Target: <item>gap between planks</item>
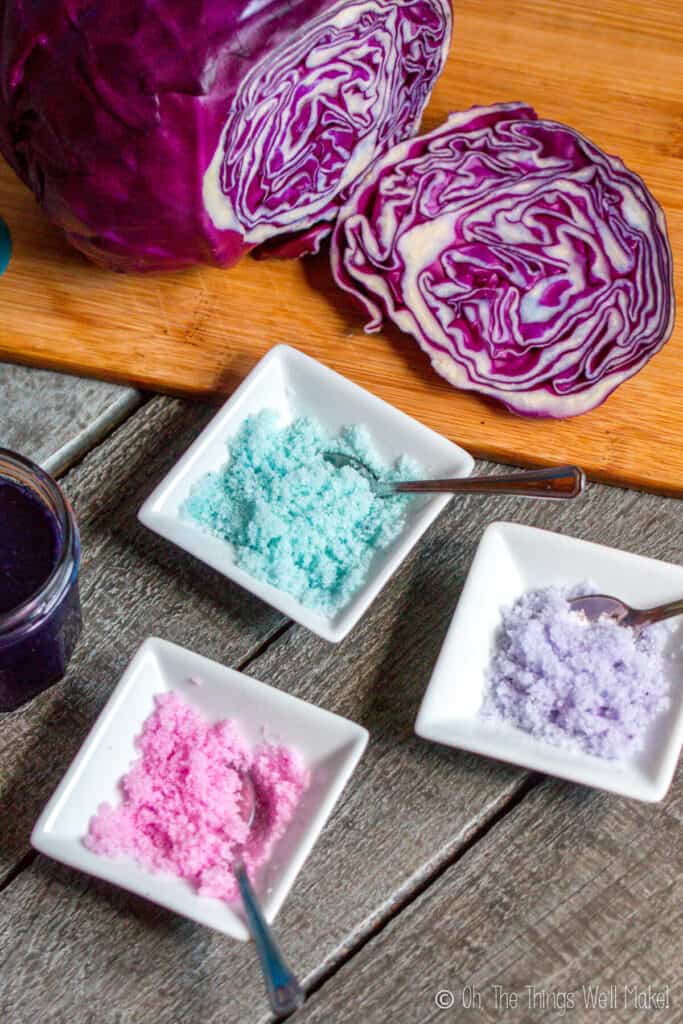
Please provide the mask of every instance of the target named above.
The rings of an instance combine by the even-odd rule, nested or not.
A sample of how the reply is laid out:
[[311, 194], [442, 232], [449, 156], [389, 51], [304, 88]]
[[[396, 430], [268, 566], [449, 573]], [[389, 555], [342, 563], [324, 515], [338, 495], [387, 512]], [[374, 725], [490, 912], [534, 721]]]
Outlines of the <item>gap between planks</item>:
[[150, 397], [139, 391], [128, 390], [91, 422], [78, 434], [42, 461], [41, 465], [44, 470], [55, 477], [61, 477], [76, 466], [92, 451], [123, 426], [126, 421], [145, 404], [149, 401]]
[[262, 642], [257, 646], [241, 661], [234, 667], [235, 671], [246, 672], [249, 666], [260, 658], [263, 654], [286, 634], [296, 623], [292, 620], [287, 620], [273, 629], [271, 633], [266, 635]]
[[8, 872], [4, 879], [0, 879], [0, 895], [5, 891], [22, 872], [31, 866], [38, 856], [37, 850], [30, 849]]

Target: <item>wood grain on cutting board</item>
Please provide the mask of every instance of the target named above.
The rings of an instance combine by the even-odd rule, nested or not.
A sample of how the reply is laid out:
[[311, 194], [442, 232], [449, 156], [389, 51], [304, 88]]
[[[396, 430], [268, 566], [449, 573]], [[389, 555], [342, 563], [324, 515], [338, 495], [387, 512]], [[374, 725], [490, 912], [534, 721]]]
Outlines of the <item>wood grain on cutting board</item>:
[[[391, 328], [380, 335], [364, 335], [362, 317], [332, 283], [324, 255], [303, 261], [258, 263], [248, 258], [230, 272], [203, 268], [170, 275], [127, 277], [100, 271], [66, 246], [58, 232], [46, 223], [31, 196], [4, 165], [0, 169], [0, 212], [11, 226], [14, 256], [0, 283], [0, 357], [178, 393], [206, 396], [228, 394], [271, 345], [283, 341], [297, 346], [478, 454], [516, 463], [580, 462], [595, 479], [683, 495], [683, 328], [679, 322], [669, 343], [640, 374], [622, 387], [599, 409], [569, 421], [526, 421], [481, 398], [454, 390], [437, 376], [414, 342]], [[531, 103], [541, 115], [566, 121], [642, 175], [665, 210], [677, 267], [683, 265], [683, 10], [680, 0], [532, 0], [456, 0], [454, 41], [448, 67], [438, 84], [423, 124], [430, 129], [450, 111], [478, 103], [519, 100]], [[683, 290], [677, 277], [678, 306], [683, 306]]]

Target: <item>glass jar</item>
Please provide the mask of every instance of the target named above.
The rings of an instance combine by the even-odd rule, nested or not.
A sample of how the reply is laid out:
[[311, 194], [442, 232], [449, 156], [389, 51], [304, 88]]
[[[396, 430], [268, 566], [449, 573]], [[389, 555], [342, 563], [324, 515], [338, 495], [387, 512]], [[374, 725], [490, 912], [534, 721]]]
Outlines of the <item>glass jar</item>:
[[[80, 557], [79, 533], [73, 512], [56, 482], [32, 461], [0, 447], [0, 605], [0, 711], [14, 710], [62, 678], [81, 632], [82, 624], [78, 580]], [[33, 579], [40, 570], [39, 551], [45, 547], [45, 538], [52, 537], [43, 575]], [[31, 592], [22, 594], [22, 576], [26, 567], [23, 583]], [[22, 596], [13, 606], [15, 592]]]

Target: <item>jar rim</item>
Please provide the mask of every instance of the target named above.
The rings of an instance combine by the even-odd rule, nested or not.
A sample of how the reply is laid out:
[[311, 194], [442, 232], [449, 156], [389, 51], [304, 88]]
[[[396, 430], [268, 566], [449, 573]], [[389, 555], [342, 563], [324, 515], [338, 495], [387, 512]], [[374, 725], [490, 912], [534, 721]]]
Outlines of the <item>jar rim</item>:
[[[41, 586], [16, 607], [5, 613], [0, 614], [0, 640], [6, 639], [18, 630], [26, 631], [44, 619], [60, 601], [78, 566], [80, 553], [78, 530], [72, 510], [56, 480], [30, 459], [16, 452], [0, 447], [0, 478], [14, 479], [18, 485], [29, 488], [34, 496], [46, 506], [58, 522], [58, 556], [50, 574]], [[13, 478], [6, 470], [7, 466], [16, 468], [26, 476], [27, 480]], [[45, 495], [49, 496], [50, 502], [46, 500]]]

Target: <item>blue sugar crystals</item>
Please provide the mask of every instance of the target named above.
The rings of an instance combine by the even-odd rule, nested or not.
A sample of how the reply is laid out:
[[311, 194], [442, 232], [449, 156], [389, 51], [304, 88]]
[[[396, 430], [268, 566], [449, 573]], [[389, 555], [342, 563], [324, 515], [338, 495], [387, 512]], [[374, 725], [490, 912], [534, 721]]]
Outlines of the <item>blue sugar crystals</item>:
[[364, 426], [345, 427], [340, 436], [332, 439], [314, 419], [300, 418], [283, 427], [276, 412], [268, 409], [247, 418], [230, 445], [228, 463], [219, 471], [210, 473], [195, 484], [180, 513], [233, 545], [235, 563], [253, 576], [286, 592], [308, 607], [331, 616], [346, 604], [366, 578], [375, 552], [387, 547], [402, 531], [410, 496], [374, 497], [369, 481], [352, 467], [335, 468], [323, 458], [325, 451], [344, 452], [361, 460], [382, 480], [415, 478], [421, 472], [415, 463], [403, 456], [391, 469], [382, 463]]

